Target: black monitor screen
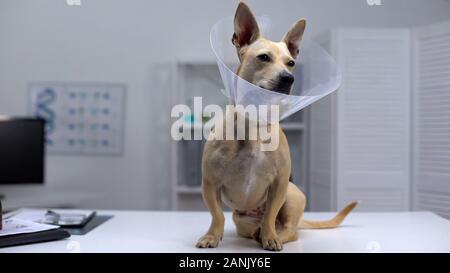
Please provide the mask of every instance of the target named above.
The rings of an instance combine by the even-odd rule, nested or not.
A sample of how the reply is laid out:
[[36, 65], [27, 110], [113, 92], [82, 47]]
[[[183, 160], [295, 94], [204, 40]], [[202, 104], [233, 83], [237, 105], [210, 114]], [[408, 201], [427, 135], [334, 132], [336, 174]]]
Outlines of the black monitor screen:
[[39, 119], [2, 119], [0, 116], [0, 184], [38, 183], [44, 183], [44, 128], [45, 124], [43, 120]]

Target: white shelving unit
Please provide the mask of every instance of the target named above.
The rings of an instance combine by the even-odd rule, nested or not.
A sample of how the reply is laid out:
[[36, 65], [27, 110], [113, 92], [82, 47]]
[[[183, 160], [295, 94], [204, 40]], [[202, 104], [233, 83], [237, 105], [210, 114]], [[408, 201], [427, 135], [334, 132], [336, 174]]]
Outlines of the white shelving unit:
[[[186, 140], [172, 141], [172, 180], [171, 184], [172, 194], [172, 209], [179, 210], [206, 210], [201, 194], [201, 160], [204, 141]], [[173, 95], [174, 100], [172, 104], [180, 103], [187, 104], [190, 99], [195, 96], [201, 96], [203, 99], [203, 105], [210, 104], [226, 105], [227, 100], [219, 90], [223, 88], [221, 78], [215, 62], [179, 62], [176, 66], [177, 81], [175, 91]], [[293, 182], [300, 186], [305, 192], [307, 189], [307, 166], [308, 140], [306, 132], [307, 128], [307, 109], [295, 114], [282, 123], [282, 127], [288, 138], [291, 150], [292, 164], [292, 176]], [[191, 126], [192, 130], [203, 130], [203, 123], [195, 121]]]

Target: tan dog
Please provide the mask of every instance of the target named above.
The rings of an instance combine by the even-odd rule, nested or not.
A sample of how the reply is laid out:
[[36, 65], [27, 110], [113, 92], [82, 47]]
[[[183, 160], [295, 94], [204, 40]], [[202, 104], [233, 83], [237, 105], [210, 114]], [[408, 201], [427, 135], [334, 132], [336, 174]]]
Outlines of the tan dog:
[[[212, 214], [212, 222], [208, 231], [198, 242], [196, 246], [201, 248], [217, 247], [223, 236], [225, 220], [221, 204], [222, 200], [234, 210], [233, 218], [239, 235], [258, 240], [264, 249], [278, 251], [282, 249], [284, 243], [298, 239], [297, 228], [332, 228], [338, 226], [356, 205], [356, 203], [349, 204], [331, 220], [314, 222], [301, 220], [307, 199], [298, 187], [289, 180], [291, 172], [291, 161], [288, 143], [285, 135], [278, 125], [270, 125], [269, 130], [279, 130], [279, 146], [275, 151], [265, 152], [260, 150], [261, 140], [208, 140], [205, 146], [202, 163], [202, 190], [204, 202]], [[234, 23], [235, 32], [231, 41], [235, 45], [241, 63], [237, 72], [240, 77], [258, 86], [278, 92], [289, 93], [294, 80], [292, 73], [306, 23], [304, 19], [297, 21], [280, 42], [273, 42], [262, 37], [255, 19], [248, 7], [241, 2], [236, 11]]]

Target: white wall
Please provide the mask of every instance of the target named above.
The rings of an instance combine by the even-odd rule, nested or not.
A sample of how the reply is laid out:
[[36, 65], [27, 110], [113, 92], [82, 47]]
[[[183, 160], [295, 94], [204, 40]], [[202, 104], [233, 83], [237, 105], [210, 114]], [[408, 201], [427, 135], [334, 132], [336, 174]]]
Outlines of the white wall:
[[[161, 152], [168, 151], [168, 147], [159, 146], [161, 137], [169, 137], [169, 131], [159, 132], [153, 130], [155, 121], [170, 118], [165, 113], [161, 116], [159, 105], [155, 101], [165, 95], [164, 90], [153, 90], [150, 79], [151, 65], [176, 59], [203, 60], [212, 58], [209, 46], [209, 29], [216, 20], [233, 14], [238, 1], [189, 0], [185, 1], [113, 0], [82, 0], [81, 7], [68, 7], [63, 0], [0, 0], [0, 114], [23, 115], [27, 112], [27, 84], [32, 81], [105, 82], [123, 83], [127, 85], [125, 151], [122, 157], [49, 156], [47, 162], [47, 182], [45, 187], [27, 186], [16, 186], [1, 187], [0, 192], [8, 194], [22, 192], [30, 196], [40, 194], [44, 197], [53, 194], [49, 189], [57, 189], [70, 192], [86, 192], [98, 197], [83, 202], [83, 207], [127, 209], [156, 209], [167, 208], [169, 201], [169, 163], [165, 160], [159, 160]], [[284, 1], [254, 0], [247, 2], [256, 13], [269, 15], [279, 29], [279, 37], [299, 17], [307, 17], [309, 38], [336, 26], [406, 27], [426, 24], [450, 19], [450, 2], [445, 0], [382, 0], [383, 5], [378, 7], [368, 6], [365, 0], [288, 0]]]

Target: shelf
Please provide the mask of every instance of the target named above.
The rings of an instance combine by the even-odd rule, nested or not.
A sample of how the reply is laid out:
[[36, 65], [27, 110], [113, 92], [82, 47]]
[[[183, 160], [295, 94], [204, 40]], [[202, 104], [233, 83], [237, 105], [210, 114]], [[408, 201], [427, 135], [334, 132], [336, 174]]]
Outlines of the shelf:
[[298, 131], [306, 129], [305, 128], [305, 125], [303, 123], [295, 122], [290, 122], [286, 123], [281, 123], [281, 128], [284, 130], [293, 130], [291, 131], [300, 130]]
[[[201, 123], [195, 123], [193, 124], [192, 125], [192, 129], [197, 130], [203, 130], [204, 125]], [[210, 127], [212, 127], [211, 125]]]
[[200, 186], [178, 186], [176, 189], [177, 193], [180, 194], [201, 194], [202, 192], [202, 190]]
[[[305, 128], [304, 124], [299, 122], [289, 122], [285, 123], [281, 123], [281, 128], [284, 130], [304, 130]], [[195, 123], [191, 124], [191, 129], [196, 130], [202, 130], [203, 128], [203, 124], [199, 123]]]

